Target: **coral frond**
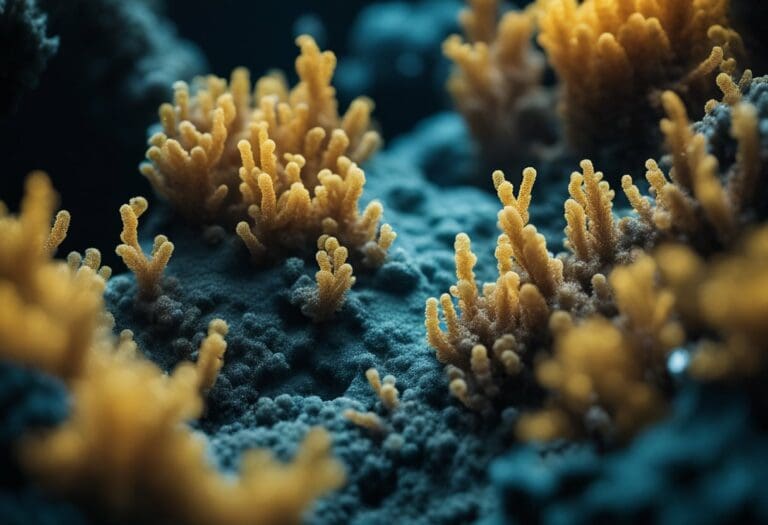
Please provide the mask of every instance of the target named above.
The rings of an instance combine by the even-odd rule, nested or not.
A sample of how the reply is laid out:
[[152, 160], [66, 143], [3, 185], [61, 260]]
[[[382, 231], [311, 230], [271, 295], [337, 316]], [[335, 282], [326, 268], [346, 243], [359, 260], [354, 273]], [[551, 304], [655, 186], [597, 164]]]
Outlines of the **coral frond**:
[[[396, 382], [394, 376], [388, 375], [384, 377], [382, 381], [378, 372], [374, 367], [366, 371], [366, 378], [369, 384], [379, 399], [384, 409], [390, 413], [397, 409], [399, 405], [399, 392], [395, 386]], [[374, 412], [361, 412], [353, 409], [349, 409], [344, 412], [344, 416], [354, 424], [373, 432], [381, 434], [387, 431], [387, 426], [382, 418]]]
[[0, 211], [0, 309], [0, 357], [33, 366], [63, 377], [70, 377], [80, 370], [97, 331], [105, 326], [106, 318], [103, 311], [103, 293], [106, 281], [91, 266], [84, 266], [71, 270], [66, 263], [52, 260], [52, 252], [64, 236], [68, 215], [59, 215], [52, 232], [53, 212], [57, 198], [47, 176], [39, 171], [28, 176], [20, 214], [15, 217], [4, 210]]
[[227, 323], [220, 319], [215, 319], [209, 323], [207, 336], [200, 345], [199, 354], [196, 364], [199, 381], [199, 388], [201, 392], [206, 392], [214, 386], [219, 372], [223, 364], [224, 353], [226, 352], [227, 344], [224, 338], [227, 335], [228, 327]]
[[126, 265], [135, 274], [140, 296], [150, 299], [158, 294], [163, 274], [175, 247], [165, 236], [159, 235], [155, 237], [152, 251], [149, 257], [143, 252], [138, 240], [138, 220], [148, 207], [147, 201], [142, 197], [137, 197], [130, 200], [129, 204], [121, 206], [120, 211], [123, 227], [120, 237], [123, 243], [117, 246], [116, 251]]
[[568, 225], [565, 231], [567, 239], [567, 243], [579, 260], [592, 263], [598, 268], [614, 261], [617, 254], [617, 240], [618, 234], [612, 210], [614, 193], [603, 179], [603, 174], [595, 171], [591, 161], [585, 160], [581, 162], [582, 173], [572, 173], [569, 187], [570, 199], [565, 202], [565, 217]]
[[306, 302], [302, 307], [302, 312], [311, 317], [316, 322], [327, 320], [342, 308], [348, 292], [357, 280], [353, 275], [352, 266], [346, 262], [348, 257], [348, 251], [345, 247], [341, 246], [335, 237], [324, 235], [317, 240], [318, 248], [316, 259], [320, 269], [316, 274], [316, 281], [317, 285], [311, 296], [307, 298]]

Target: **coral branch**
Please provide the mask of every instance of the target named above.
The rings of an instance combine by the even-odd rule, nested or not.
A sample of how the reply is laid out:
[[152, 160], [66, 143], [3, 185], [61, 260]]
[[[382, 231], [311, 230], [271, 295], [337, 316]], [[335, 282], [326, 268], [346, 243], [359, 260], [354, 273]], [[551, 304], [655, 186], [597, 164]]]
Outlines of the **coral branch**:
[[206, 392], [214, 386], [219, 372], [223, 364], [223, 359], [227, 346], [226, 342], [224, 338], [227, 335], [228, 327], [227, 323], [220, 319], [215, 319], [209, 324], [207, 336], [200, 345], [199, 354], [196, 365], [199, 382], [199, 388], [201, 392]]
[[46, 175], [37, 171], [28, 177], [19, 217], [12, 216], [0, 205], [0, 312], [0, 352], [3, 358], [18, 361], [64, 377], [70, 377], [80, 370], [93, 341], [95, 332], [103, 327], [107, 319], [103, 311], [103, 294], [106, 272], [99, 276], [93, 267], [86, 265], [71, 270], [65, 263], [51, 260], [52, 252], [65, 236], [68, 214], [59, 214], [52, 230], [51, 225], [56, 196]]
[[145, 298], [154, 297], [159, 292], [162, 276], [174, 249], [174, 245], [163, 235], [156, 235], [150, 257], [145, 254], [138, 241], [138, 219], [147, 210], [148, 202], [142, 197], [137, 197], [130, 200], [129, 204], [121, 206], [120, 213], [123, 224], [123, 229], [120, 237], [123, 243], [116, 248], [116, 252], [123, 260], [126, 265], [135, 275], [140, 295]]
[[327, 320], [343, 306], [347, 293], [355, 283], [352, 266], [347, 262], [348, 250], [339, 244], [338, 240], [334, 237], [323, 235], [318, 240], [318, 250], [316, 258], [320, 270], [316, 274], [316, 281], [317, 285], [313, 292], [302, 307], [303, 312], [317, 322]]

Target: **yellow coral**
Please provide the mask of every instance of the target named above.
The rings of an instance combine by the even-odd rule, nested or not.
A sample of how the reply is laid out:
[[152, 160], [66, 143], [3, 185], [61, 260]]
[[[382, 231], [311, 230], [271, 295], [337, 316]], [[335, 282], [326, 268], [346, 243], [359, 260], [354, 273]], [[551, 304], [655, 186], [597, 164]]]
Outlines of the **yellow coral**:
[[203, 392], [210, 390], [215, 384], [218, 374], [223, 364], [223, 357], [227, 347], [226, 342], [224, 338], [228, 331], [228, 325], [223, 321], [219, 319], [215, 319], [209, 324], [208, 335], [203, 341], [200, 346], [198, 359], [196, 364], [199, 381], [199, 389]]
[[617, 255], [617, 233], [612, 210], [614, 193], [603, 179], [603, 174], [595, 171], [591, 161], [585, 160], [581, 162], [582, 173], [573, 173], [568, 187], [571, 198], [565, 202], [565, 215], [568, 225], [566, 229], [567, 245], [581, 261], [596, 261], [598, 267], [612, 263]]
[[[752, 81], [753, 77], [752, 70], [748, 69], [743, 72], [737, 83], [730, 74], [723, 72], [716, 77], [716, 83], [723, 95], [721, 102], [731, 106], [735, 105], [742, 100], [743, 92]], [[705, 112], [708, 114], [712, 112], [718, 103], [716, 99], [710, 99], [705, 106]]]
[[731, 73], [735, 68], [733, 57], [741, 53], [742, 44], [738, 34], [729, 28], [727, 16], [729, 0], [687, 0], [672, 2], [657, 0], [539, 0], [539, 41], [563, 86], [562, 106], [570, 142], [581, 152], [592, 154], [619, 138], [629, 143], [655, 115], [652, 104], [648, 102], [664, 89], [673, 89], [685, 95], [692, 107], [697, 107], [709, 98], [712, 77], [720, 68]]
[[130, 331], [123, 331], [118, 339], [113, 337], [102, 297], [109, 269], [101, 266], [99, 250], [87, 249], [85, 257], [73, 252], [67, 262], [51, 260], [51, 251], [63, 236], [61, 219], [51, 227], [56, 197], [46, 176], [38, 172], [29, 177], [20, 215], [16, 218], [0, 205], [0, 299], [0, 357], [62, 376], [72, 391], [72, 412], [68, 420], [55, 429], [27, 435], [18, 444], [20, 465], [40, 485], [79, 502], [114, 521], [197, 524], [226, 523], [236, 525], [300, 523], [302, 512], [317, 496], [342, 484], [344, 475], [341, 465], [330, 457], [330, 437], [321, 429], [311, 429], [292, 463], [283, 465], [264, 451], [245, 452], [239, 478], [222, 475], [209, 463], [205, 440], [185, 424], [203, 413], [202, 391], [212, 388], [222, 364], [227, 326], [222, 320], [213, 320], [201, 345], [197, 364], [183, 362], [169, 376], [141, 355]]
[[[549, 327], [555, 336], [553, 355], [537, 365], [536, 376], [542, 386], [556, 392], [546, 408], [538, 413], [527, 415], [520, 422], [519, 433], [525, 439], [546, 439], [574, 436], [591, 430], [610, 435], [614, 430], [620, 439], [627, 438], [657, 417], [663, 409], [661, 390], [664, 380], [669, 352], [684, 340], [683, 329], [675, 319], [674, 294], [658, 284], [658, 267], [651, 256], [642, 256], [631, 264], [615, 268], [609, 278], [615, 303], [620, 315], [614, 322], [602, 317], [592, 317], [577, 326], [564, 311], [552, 316]], [[592, 428], [598, 421], [589, 421], [594, 409], [604, 411], [611, 421], [599, 422], [604, 428]]]
[[317, 240], [318, 248], [316, 259], [320, 269], [316, 274], [316, 280], [317, 286], [301, 309], [316, 321], [323, 321], [329, 318], [343, 306], [347, 294], [357, 279], [353, 275], [353, 268], [347, 261], [348, 251], [345, 247], [341, 246], [335, 237], [324, 235]]
[[[399, 392], [395, 385], [396, 383], [394, 376], [388, 375], [381, 379], [378, 370], [371, 368], [366, 371], [366, 379], [386, 410], [391, 412], [397, 409], [399, 405]], [[344, 416], [354, 424], [361, 427], [377, 433], [382, 433], [386, 431], [386, 426], [382, 418], [374, 412], [361, 412], [351, 409], [344, 411]]]
[[226, 523], [235, 524], [270, 524], [299, 523], [304, 509], [318, 495], [338, 486], [344, 477], [339, 463], [329, 457], [330, 442], [326, 433], [318, 429], [311, 430], [292, 463], [282, 465], [264, 451], [248, 451], [243, 456], [240, 476], [234, 480], [219, 474], [207, 459], [204, 441], [184, 424], [201, 415], [203, 404], [198, 392], [201, 384], [211, 379], [205, 365], [182, 363], [169, 375], [135, 353], [135, 345], [124, 343], [117, 348], [101, 347], [93, 351], [82, 374], [73, 381], [74, 407], [72, 415], [62, 426], [47, 433], [27, 436], [20, 445], [22, 464], [46, 487], [128, 522], [143, 521], [194, 524]]
[[499, 245], [508, 245], [511, 250], [511, 254], [520, 269], [545, 297], [550, 298], [555, 295], [563, 279], [563, 262], [551, 257], [547, 249], [545, 237], [537, 232], [536, 227], [528, 223], [528, 206], [530, 202], [530, 192], [537, 173], [531, 168], [526, 168], [523, 173], [523, 181], [520, 190], [520, 196], [513, 201], [508, 193], [512, 191], [511, 186], [504, 185], [505, 179], [501, 172], [494, 173], [494, 182], [501, 201], [504, 207], [498, 214], [499, 226], [504, 234], [499, 240]]
[[654, 200], [653, 204], [642, 196], [628, 175], [623, 176], [622, 186], [628, 198], [642, 220], [663, 239], [685, 240], [705, 253], [720, 245], [729, 245], [738, 226], [748, 220], [755, 203], [754, 198], [763, 167], [760, 155], [757, 112], [755, 106], [739, 102], [733, 109], [732, 134], [738, 145], [737, 161], [728, 177], [720, 175], [717, 158], [707, 152], [707, 142], [704, 135], [695, 133], [691, 128], [684, 105], [678, 96], [671, 92], [667, 92], [661, 97], [669, 118], [662, 120], [661, 126], [671, 158], [672, 168], [667, 178], [654, 160], [646, 162], [646, 175]]
[[[490, 401], [500, 394], [499, 383], [503, 378], [516, 376], [523, 368], [521, 354], [525, 352], [527, 339], [546, 323], [550, 311], [546, 301], [535, 285], [529, 283], [521, 284], [520, 275], [511, 269], [511, 247], [502, 236], [496, 251], [499, 271], [497, 282], [482, 287], [482, 296], [479, 292], [473, 269], [477, 259], [471, 250], [469, 236], [459, 233], [455, 241], [457, 284], [451, 287], [450, 294], [443, 294], [440, 299], [430, 298], [426, 304], [425, 324], [429, 344], [435, 349], [438, 360], [447, 365], [451, 393], [470, 408], [482, 410], [488, 407]], [[439, 306], [443, 311], [445, 330], [440, 327]], [[451, 296], [458, 298], [458, 311], [452, 300]]]
[[465, 118], [472, 133], [485, 149], [485, 154], [495, 156], [521, 149], [520, 145], [543, 138], [531, 132], [531, 126], [541, 125], [530, 118], [533, 110], [540, 109], [542, 114], [549, 103], [541, 88], [545, 62], [541, 52], [535, 49], [531, 42], [535, 27], [533, 13], [510, 11], [499, 17], [499, 0], [470, 0], [468, 8], [462, 11], [460, 21], [468, 42], [458, 35], [452, 35], [443, 43], [443, 52], [455, 65], [448, 83], [448, 89], [458, 109]]
[[602, 422], [589, 411], [594, 408], [604, 411], [610, 418], [619, 438], [625, 438], [655, 419], [660, 415], [663, 405], [661, 394], [654, 385], [644, 380], [645, 369], [630, 340], [611, 322], [602, 318], [592, 318], [577, 326], [563, 329], [556, 339], [553, 357], [537, 366], [536, 375], [541, 385], [558, 393], [549, 407], [541, 412], [523, 416], [519, 422], [518, 433], [525, 440], [547, 440], [559, 437], [573, 437], [587, 430], [609, 432], [604, 428], [599, 428]]
[[145, 298], [155, 297], [160, 289], [160, 283], [163, 273], [174, 250], [174, 246], [163, 234], [155, 237], [152, 251], [150, 257], [145, 254], [138, 241], [138, 219], [147, 210], [148, 202], [142, 197], [137, 197], [130, 200], [129, 204], [121, 205], [120, 212], [123, 228], [120, 238], [123, 243], [116, 247], [116, 252], [123, 260], [126, 265], [135, 275], [140, 295]]
[[708, 264], [686, 246], [663, 246], [656, 255], [664, 277], [674, 291], [678, 302], [684, 305], [686, 323], [714, 336], [704, 339], [695, 353], [691, 365], [691, 373], [696, 377], [707, 380], [751, 376], [763, 370], [768, 356], [768, 331], [765, 320], [768, 315], [768, 229], [764, 226], [748, 236], [742, 248], [723, 255]]
[[371, 156], [380, 146], [380, 137], [371, 127], [372, 101], [362, 97], [353, 101], [345, 114], [340, 115], [331, 81], [336, 65], [335, 54], [321, 51], [310, 36], [301, 36], [296, 40], [302, 52], [295, 62], [300, 82], [291, 90], [282, 75], [270, 74], [258, 80], [252, 91], [248, 70], [241, 68], [233, 71], [230, 82], [211, 76], [198, 80], [195, 95], [184, 82], [176, 84], [174, 105], [164, 104], [159, 111], [164, 131], [151, 137], [146, 163], [140, 168], [159, 194], [168, 200], [180, 213], [193, 222], [237, 222], [237, 232], [255, 259], [261, 259], [268, 248], [305, 247], [323, 233], [335, 235], [350, 247], [361, 250], [370, 264], [381, 264], [393, 237], [389, 226], [376, 238], [383, 207], [374, 201], [360, 214], [358, 204], [366, 177], [357, 165]]
[[0, 309], [0, 346], [2, 357], [24, 363], [67, 378], [77, 373], [86, 357], [97, 331], [105, 322], [102, 296], [106, 280], [87, 264], [71, 270], [65, 262], [51, 260], [52, 251], [67, 232], [59, 214], [52, 230], [51, 226], [56, 197], [49, 180], [45, 174], [38, 172], [29, 175], [19, 217], [15, 217], [4, 211], [0, 212]]
[[[310, 195], [300, 177], [301, 169], [305, 162], [302, 156], [296, 156], [287, 165], [282, 179], [273, 173], [263, 171], [255, 163], [251, 144], [244, 140], [239, 145], [243, 161], [241, 190], [252, 223], [242, 221], [238, 223], [236, 231], [243, 240], [255, 260], [262, 259], [270, 247], [279, 246], [296, 249], [306, 245], [308, 239], [324, 234], [334, 235], [346, 245], [357, 248], [365, 255], [365, 261], [371, 265], [379, 265], [383, 263], [386, 253], [396, 236], [388, 224], [378, 227], [384, 209], [378, 201], [372, 201], [361, 214], [357, 205], [362, 195], [365, 178], [364, 171], [348, 158], [343, 156], [334, 159], [336, 164], [334, 172], [324, 167], [317, 175], [318, 185], [314, 187], [314, 196]], [[262, 140], [267, 140], [262, 133]]]

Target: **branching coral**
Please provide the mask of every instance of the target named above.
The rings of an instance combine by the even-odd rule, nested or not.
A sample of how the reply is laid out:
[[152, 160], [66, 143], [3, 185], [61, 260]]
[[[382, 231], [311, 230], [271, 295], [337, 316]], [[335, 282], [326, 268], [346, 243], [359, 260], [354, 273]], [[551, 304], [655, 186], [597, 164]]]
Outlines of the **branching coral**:
[[536, 22], [532, 12], [509, 11], [500, 17], [498, 0], [470, 0], [468, 8], [461, 13], [460, 20], [468, 42], [464, 42], [460, 36], [452, 35], [443, 44], [444, 54], [456, 65], [448, 83], [448, 89], [458, 109], [466, 120], [472, 133], [483, 148], [487, 160], [529, 155], [556, 141], [549, 112], [551, 105], [550, 92], [541, 88], [545, 63], [542, 53], [531, 44]]
[[[379, 373], [374, 367], [366, 371], [366, 378], [373, 391], [375, 392], [383, 407], [389, 412], [396, 410], [400, 404], [399, 397], [399, 392], [395, 385], [396, 381], [394, 376], [388, 375], [381, 379]], [[382, 433], [386, 431], [386, 425], [379, 415], [372, 411], [366, 412], [361, 412], [351, 409], [344, 411], [344, 416], [354, 424], [361, 427], [377, 433]]]
[[365, 178], [363, 170], [345, 156], [337, 158], [337, 174], [328, 169], [321, 170], [317, 175], [319, 184], [315, 187], [313, 198], [298, 177], [303, 160], [301, 156], [288, 163], [285, 173], [290, 188], [279, 194], [276, 188], [276, 174], [265, 173], [255, 166], [250, 144], [242, 141], [243, 173], [250, 172], [250, 177], [242, 176], [245, 181], [240, 187], [245, 200], [260, 198], [249, 205], [248, 211], [253, 223], [239, 222], [236, 230], [255, 260], [263, 259], [270, 246], [278, 246], [298, 248], [307, 245], [307, 239], [324, 234], [336, 235], [344, 244], [360, 249], [369, 265], [380, 265], [396, 236], [388, 224], [382, 226], [377, 240], [376, 235], [383, 209], [380, 203], [375, 201], [369, 204], [361, 215], [358, 208], [358, 201], [362, 195]]
[[196, 364], [199, 380], [199, 389], [203, 392], [207, 392], [214, 386], [219, 372], [223, 364], [223, 357], [227, 347], [226, 342], [224, 338], [228, 331], [228, 327], [226, 323], [219, 319], [215, 319], [209, 324], [208, 335], [203, 341], [200, 347], [198, 360]]
[[[520, 275], [513, 270], [510, 259], [511, 247], [507, 242], [500, 241], [496, 251], [499, 271], [498, 281], [484, 285], [480, 296], [473, 269], [477, 259], [471, 250], [469, 237], [460, 233], [455, 240], [456, 264], [458, 281], [448, 294], [443, 294], [439, 299], [429, 298], [426, 305], [426, 325], [428, 342], [436, 351], [437, 360], [447, 365], [451, 393], [469, 407], [477, 409], [487, 409], [490, 401], [502, 393], [498, 383], [519, 374], [523, 367], [521, 356], [526, 350], [526, 344], [536, 330], [546, 325], [549, 309], [545, 298], [534, 284], [521, 284]], [[446, 330], [440, 328], [439, 307], [442, 307]], [[458, 312], [451, 297], [458, 297]]]
[[142, 197], [137, 197], [130, 200], [129, 204], [121, 206], [120, 213], [123, 224], [123, 230], [120, 236], [123, 243], [116, 248], [116, 252], [123, 260], [126, 265], [135, 275], [140, 295], [145, 298], [152, 298], [159, 292], [161, 278], [175, 247], [164, 235], [156, 235], [150, 258], [146, 256], [138, 242], [138, 220], [148, 208], [148, 202]]
[[657, 287], [656, 264], [650, 256], [643, 256], [633, 264], [615, 269], [609, 279], [620, 315], [614, 322], [602, 317], [593, 317], [575, 326], [569, 315], [561, 311], [551, 317], [551, 329], [556, 336], [552, 357], [538, 364], [536, 371], [537, 378], [542, 386], [556, 392], [545, 409], [536, 414], [523, 416], [519, 425], [519, 434], [525, 439], [551, 439], [555, 437], [572, 437], [587, 432], [597, 433], [603, 437], [625, 439], [660, 415], [664, 406], [662, 393], [666, 380], [666, 365], [669, 352], [683, 341], [683, 333], [679, 324], [672, 320], [674, 300], [671, 291]]
[[599, 267], [613, 263], [617, 254], [617, 233], [612, 208], [614, 193], [603, 179], [603, 174], [595, 171], [591, 161], [585, 160], [581, 162], [582, 174], [573, 172], [568, 188], [571, 198], [565, 202], [565, 215], [567, 226], [565, 231], [567, 239], [566, 245], [572, 250], [578, 260], [586, 262], [596, 261]]
[[523, 278], [529, 280], [538, 287], [544, 297], [550, 298], [554, 296], [563, 280], [563, 266], [562, 261], [552, 258], [547, 249], [545, 237], [537, 232], [536, 227], [528, 223], [528, 208], [531, 198], [531, 191], [536, 175], [535, 169], [528, 168], [523, 171], [523, 178], [518, 197], [514, 197], [513, 188], [500, 171], [494, 172], [493, 177], [495, 187], [503, 208], [498, 215], [499, 225], [504, 234], [499, 239], [499, 247], [497, 251], [501, 250], [497, 257], [501, 256], [500, 263], [511, 256]]
[[316, 274], [316, 287], [307, 293], [301, 311], [316, 321], [323, 321], [328, 319], [343, 306], [347, 294], [357, 279], [353, 275], [353, 267], [347, 262], [348, 254], [347, 248], [341, 246], [336, 238], [324, 234], [317, 240], [318, 248], [316, 259], [320, 269]]
[[739, 226], [751, 220], [755, 206], [754, 197], [763, 168], [760, 153], [757, 112], [754, 106], [740, 102], [733, 110], [732, 134], [739, 144], [736, 162], [725, 176], [721, 176], [717, 159], [707, 152], [707, 141], [705, 136], [692, 130], [682, 100], [672, 92], [665, 92], [662, 98], [668, 117], [661, 123], [672, 165], [668, 179], [654, 160], [646, 162], [648, 180], [654, 199], [653, 203], [642, 196], [628, 175], [623, 176], [622, 186], [630, 202], [643, 222], [661, 239], [683, 240], [705, 253], [730, 242]]
[[706, 380], [752, 376], [765, 369], [767, 336], [765, 320], [768, 313], [767, 293], [768, 287], [768, 229], [764, 226], [747, 237], [742, 248], [721, 256], [708, 263], [690, 249], [681, 245], [663, 246], [657, 255], [662, 274], [675, 294], [684, 320], [699, 332], [713, 334], [703, 338], [693, 356], [690, 369], [692, 375]]
[[300, 83], [290, 90], [281, 74], [270, 74], [257, 81], [253, 91], [247, 69], [234, 70], [230, 81], [211, 76], [199, 80], [194, 95], [185, 83], [176, 83], [174, 105], [164, 104], [159, 111], [164, 131], [151, 137], [146, 163], [141, 168], [159, 194], [167, 199], [187, 219], [194, 222], [237, 222], [236, 230], [255, 260], [263, 260], [268, 251], [274, 248], [302, 249], [322, 234], [333, 234], [346, 245], [363, 252], [366, 264], [380, 266], [394, 238], [391, 227], [384, 225], [376, 238], [383, 209], [380, 203], [372, 201], [362, 213], [357, 209], [365, 181], [364, 171], [356, 165], [368, 158], [379, 148], [380, 138], [371, 128], [370, 115], [374, 105], [365, 98], [357, 98], [341, 116], [331, 82], [337, 60], [331, 51], [321, 52], [311, 37], [303, 36], [296, 40], [302, 51], [295, 64]]
[[731, 74], [735, 68], [734, 58], [742, 53], [739, 35], [729, 27], [727, 15], [729, 1], [725, 0], [688, 0], [680, 2], [595, 0], [540, 0], [539, 5], [540, 43], [563, 85], [562, 106], [570, 142], [579, 153], [595, 156], [609, 144], [619, 144], [640, 149], [635, 153], [641, 155], [656, 144], [652, 136], [645, 136], [645, 131], [656, 118], [653, 101], [663, 89], [672, 89], [684, 95], [690, 108], [700, 108], [711, 95], [712, 78], [720, 68]]
[[[124, 331], [119, 338], [113, 338], [102, 296], [109, 269], [101, 266], [99, 251], [87, 250], [84, 258], [73, 251], [66, 263], [51, 260], [51, 252], [66, 231], [65, 213], [52, 227], [55, 195], [46, 176], [38, 172], [29, 177], [20, 215], [15, 218], [0, 206], [0, 303], [0, 350], [4, 359], [42, 369], [65, 378], [73, 394], [73, 412], [68, 420], [55, 429], [26, 435], [19, 444], [19, 459], [24, 469], [43, 486], [77, 500], [98, 513], [106, 512], [118, 520], [186, 523], [279, 524], [300, 522], [302, 511], [316, 496], [340, 485], [344, 476], [341, 466], [329, 456], [330, 440], [323, 430], [312, 429], [292, 464], [282, 465], [263, 451], [251, 451], [244, 456], [241, 476], [235, 481], [221, 474], [208, 462], [205, 442], [185, 424], [203, 414], [202, 393], [214, 386], [226, 347], [227, 324], [216, 318], [200, 346], [197, 364], [183, 362], [169, 375], [141, 355], [130, 331]], [[123, 208], [129, 219], [125, 244], [135, 244], [136, 217], [147, 207], [142, 198]]]
[[51, 226], [56, 197], [47, 176], [39, 172], [29, 175], [19, 217], [10, 215], [0, 207], [0, 309], [4, 313], [0, 318], [0, 338], [3, 356], [66, 377], [72, 375], [80, 368], [94, 338], [94, 334], [104, 321], [102, 296], [105, 280], [92, 268], [86, 265], [71, 271], [65, 263], [51, 260], [52, 251], [65, 235], [67, 214], [59, 214], [52, 230]]
[[341, 467], [327, 455], [331, 444], [323, 430], [312, 430], [292, 463], [283, 466], [263, 451], [250, 451], [243, 457], [240, 477], [234, 481], [219, 474], [206, 458], [205, 443], [183, 423], [201, 415], [203, 404], [198, 392], [201, 386], [216, 378], [208, 366], [207, 349], [221, 348], [221, 322], [217, 321], [201, 347], [202, 364], [181, 363], [169, 377], [149, 361], [136, 355], [135, 346], [125, 339], [116, 349], [95, 349], [83, 372], [72, 384], [75, 400], [73, 415], [62, 426], [48, 433], [27, 437], [21, 444], [22, 463], [50, 489], [77, 499], [99, 511], [108, 511], [128, 522], [137, 519], [155, 522], [258, 524], [299, 523], [302, 511], [316, 496], [339, 485], [344, 476]]

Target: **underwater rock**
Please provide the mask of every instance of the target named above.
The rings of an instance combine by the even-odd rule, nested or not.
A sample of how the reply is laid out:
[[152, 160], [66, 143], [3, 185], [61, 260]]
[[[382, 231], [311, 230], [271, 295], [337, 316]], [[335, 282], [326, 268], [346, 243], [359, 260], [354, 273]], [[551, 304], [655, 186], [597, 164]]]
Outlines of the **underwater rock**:
[[35, 0], [1, 0], [0, 5], [0, 47], [3, 51], [0, 61], [0, 116], [14, 109], [25, 92], [36, 87], [49, 61], [58, 50], [59, 42], [58, 38], [48, 36], [47, 17], [39, 8]]

